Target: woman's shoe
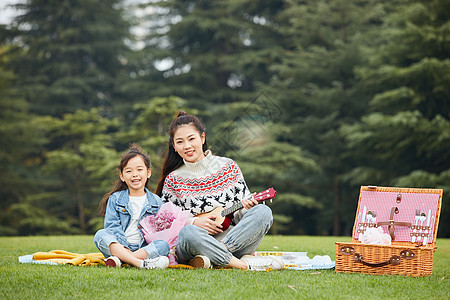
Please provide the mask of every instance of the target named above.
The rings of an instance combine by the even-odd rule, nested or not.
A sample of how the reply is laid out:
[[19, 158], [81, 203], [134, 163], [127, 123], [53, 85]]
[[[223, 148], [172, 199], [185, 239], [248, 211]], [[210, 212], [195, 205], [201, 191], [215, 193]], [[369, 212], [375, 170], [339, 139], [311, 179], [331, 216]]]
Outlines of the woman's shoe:
[[211, 266], [210, 260], [208, 257], [201, 255], [197, 255], [187, 263], [189, 265], [195, 268], [202, 268], [209, 269]]

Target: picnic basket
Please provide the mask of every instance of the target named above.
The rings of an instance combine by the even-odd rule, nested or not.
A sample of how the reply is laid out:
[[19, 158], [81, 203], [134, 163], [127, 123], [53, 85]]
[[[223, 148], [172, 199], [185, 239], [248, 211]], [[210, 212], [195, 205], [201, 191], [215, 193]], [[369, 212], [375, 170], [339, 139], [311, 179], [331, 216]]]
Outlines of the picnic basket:
[[[416, 277], [431, 275], [433, 266], [433, 255], [436, 249], [436, 238], [441, 208], [443, 189], [435, 189], [403, 188], [368, 186], [361, 186], [351, 243], [336, 242], [335, 265], [335, 272], [354, 273], [361, 273], [381, 275], [386, 274], [396, 274]], [[384, 233], [389, 233], [392, 239], [391, 245], [361, 244], [360, 237], [368, 228], [381, 226]]]

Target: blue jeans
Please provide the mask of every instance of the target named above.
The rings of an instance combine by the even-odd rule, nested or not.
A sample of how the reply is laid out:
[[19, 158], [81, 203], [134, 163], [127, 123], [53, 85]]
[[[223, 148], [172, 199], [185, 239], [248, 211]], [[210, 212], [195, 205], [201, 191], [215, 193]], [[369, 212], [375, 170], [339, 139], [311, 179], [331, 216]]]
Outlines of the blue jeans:
[[[99, 251], [103, 254], [105, 258], [111, 256], [109, 245], [112, 243], [119, 243], [116, 238], [115, 235], [111, 234], [108, 230], [104, 229], [99, 229], [101, 230], [97, 231], [94, 237], [94, 242]], [[156, 240], [151, 243], [143, 247], [148, 254], [147, 258], [155, 258], [161, 256], [169, 256], [170, 248], [167, 242], [162, 240]], [[131, 244], [128, 248], [133, 252], [141, 248], [136, 244]]]
[[254, 253], [260, 244], [263, 238], [270, 228], [272, 224], [273, 220], [271, 209], [265, 205], [256, 205], [245, 213], [239, 223], [228, 232], [222, 241], [218, 241], [205, 230], [194, 225], [188, 225], [183, 227], [180, 232], [178, 237], [176, 250], [179, 263], [186, 263], [196, 255], [203, 255], [208, 257], [212, 264], [220, 266], [228, 266], [232, 256], [240, 258], [244, 255], [250, 255]]

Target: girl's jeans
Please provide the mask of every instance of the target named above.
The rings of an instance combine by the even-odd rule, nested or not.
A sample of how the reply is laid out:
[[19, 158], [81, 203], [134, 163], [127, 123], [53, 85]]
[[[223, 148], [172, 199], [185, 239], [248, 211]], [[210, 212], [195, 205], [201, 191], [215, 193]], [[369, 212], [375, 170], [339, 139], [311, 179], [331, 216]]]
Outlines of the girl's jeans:
[[205, 230], [194, 225], [188, 225], [183, 227], [180, 232], [178, 237], [176, 249], [179, 263], [186, 263], [196, 255], [203, 255], [208, 257], [212, 264], [220, 266], [228, 266], [232, 255], [240, 259], [244, 255], [253, 254], [272, 225], [273, 219], [271, 209], [265, 205], [256, 205], [245, 213], [243, 217], [237, 225], [228, 232], [222, 241], [218, 241]]
[[[109, 248], [110, 243], [119, 243], [114, 235], [109, 232], [105, 229], [100, 229], [102, 230], [97, 231], [94, 237], [94, 242], [99, 251], [103, 254], [105, 258], [112, 256]], [[152, 259], [150, 258], [155, 258], [161, 256], [168, 256], [170, 248], [167, 242], [162, 240], [156, 240], [151, 243], [143, 247], [148, 254], [147, 258]], [[127, 248], [134, 252], [142, 247], [136, 244], [132, 244]]]

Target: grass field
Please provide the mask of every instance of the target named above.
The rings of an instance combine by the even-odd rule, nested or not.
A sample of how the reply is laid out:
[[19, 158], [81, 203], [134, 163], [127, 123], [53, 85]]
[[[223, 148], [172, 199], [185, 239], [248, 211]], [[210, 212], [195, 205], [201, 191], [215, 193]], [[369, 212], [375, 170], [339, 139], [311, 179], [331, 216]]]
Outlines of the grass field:
[[[80, 253], [98, 252], [93, 243], [93, 236], [42, 236], [38, 237], [0, 237], [0, 299], [152, 299], [314, 299], [450, 299], [450, 287], [448, 278], [450, 271], [450, 239], [438, 239], [432, 276], [417, 278], [398, 276], [382, 276], [336, 273], [332, 270], [316, 270], [300, 271], [286, 270], [275, 272], [249, 272], [237, 270], [188, 270], [184, 269], [144, 270], [132, 268], [122, 268], [114, 269], [101, 266], [91, 267], [38, 265], [34, 264], [21, 264], [17, 261], [19, 256], [41, 251], [48, 251], [58, 249]], [[351, 241], [350, 237], [266, 236], [258, 250], [307, 251], [310, 258], [316, 255], [330, 255], [334, 261], [334, 241], [344, 242]]]

